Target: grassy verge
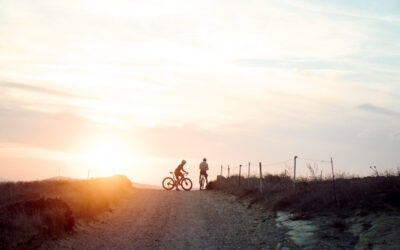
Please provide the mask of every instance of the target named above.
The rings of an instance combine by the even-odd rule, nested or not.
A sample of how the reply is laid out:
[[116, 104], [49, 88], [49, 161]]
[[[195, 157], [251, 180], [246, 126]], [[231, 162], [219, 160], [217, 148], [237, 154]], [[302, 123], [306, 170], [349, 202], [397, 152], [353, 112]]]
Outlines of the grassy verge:
[[34, 248], [39, 246], [44, 240], [57, 238], [73, 230], [76, 221], [83, 220], [92, 220], [101, 213], [111, 210], [113, 205], [117, 204], [132, 188], [131, 182], [125, 176], [116, 176], [112, 177], [87, 180], [55, 181], [44, 181], [9, 183], [4, 183], [0, 184], [0, 249], [21, 248]]
[[398, 210], [400, 207], [400, 174], [394, 175], [379, 176], [360, 178], [348, 177], [350, 178], [343, 177], [336, 179], [336, 201], [332, 181], [329, 179], [299, 179], [296, 185], [296, 193], [293, 189], [293, 182], [289, 176], [282, 174], [280, 175], [267, 175], [262, 179], [263, 193], [259, 191], [259, 178], [242, 178], [239, 187], [239, 177], [235, 176], [228, 178], [219, 177], [216, 181], [210, 182], [208, 189], [225, 191], [243, 198], [251, 198], [253, 202], [260, 202], [265, 205], [268, 209], [275, 210], [295, 212], [305, 216], [319, 215], [325, 213], [336, 213], [354, 211], [364, 213], [372, 211], [385, 210]]

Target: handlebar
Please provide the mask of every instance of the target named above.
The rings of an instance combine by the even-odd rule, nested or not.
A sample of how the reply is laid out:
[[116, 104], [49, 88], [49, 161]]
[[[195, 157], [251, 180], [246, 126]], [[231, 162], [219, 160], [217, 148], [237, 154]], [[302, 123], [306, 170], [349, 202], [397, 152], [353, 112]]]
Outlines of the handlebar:
[[[189, 172], [187, 172], [185, 173], [184, 171], [183, 175], [185, 176], [189, 174]], [[169, 173], [174, 175], [174, 172], [170, 171], [171, 172]]]

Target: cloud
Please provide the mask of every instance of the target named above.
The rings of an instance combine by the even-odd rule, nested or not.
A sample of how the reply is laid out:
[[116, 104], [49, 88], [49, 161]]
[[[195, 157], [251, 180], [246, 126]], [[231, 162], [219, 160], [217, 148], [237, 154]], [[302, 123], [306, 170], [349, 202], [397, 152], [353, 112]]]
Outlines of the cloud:
[[75, 98], [79, 98], [92, 99], [90, 98], [72, 94], [67, 92], [55, 90], [53, 89], [42, 87], [34, 86], [26, 84], [17, 83], [11, 82], [0, 82], [0, 88], [17, 89], [27, 91], [34, 92], [42, 94], [52, 95], [60, 97]]
[[358, 108], [369, 112], [378, 114], [390, 116], [396, 118], [400, 118], [400, 112], [398, 112], [382, 107], [376, 106], [372, 104], [367, 103], [365, 104], [359, 105]]
[[33, 111], [21, 109], [0, 109], [0, 144], [5, 142], [29, 145], [35, 147], [59, 150], [67, 150], [77, 142], [84, 131], [87, 121], [75, 115], [66, 113], [54, 114]]
[[321, 70], [325, 69], [338, 70], [343, 70], [347, 68], [345, 64], [327, 60], [318, 60], [303, 58], [295, 59], [277, 60], [250, 58], [247, 59], [242, 59], [232, 60], [233, 64], [241, 66], [254, 67], [276, 68], [289, 69], [314, 70]]
[[399, 6], [397, 0], [391, 1], [386, 1], [385, 4], [381, 4], [375, 1], [355, 1], [347, 2], [343, 5], [342, 1], [331, 1], [327, 3], [318, 1], [309, 1], [299, 0], [295, 1], [291, 0], [292, 1], [281, 1], [286, 3], [286, 4], [316, 12], [318, 12], [330, 15], [338, 15], [345, 16], [353, 18], [362, 19], [360, 20], [366, 19], [383, 22], [400, 22], [400, 18], [398, 15]]
[[395, 141], [400, 141], [400, 131], [398, 132], [394, 132], [396, 133], [391, 134], [391, 138]]
[[371, 136], [371, 131], [368, 129], [364, 129], [358, 133], [357, 136], [358, 137], [363, 138], [367, 138]]

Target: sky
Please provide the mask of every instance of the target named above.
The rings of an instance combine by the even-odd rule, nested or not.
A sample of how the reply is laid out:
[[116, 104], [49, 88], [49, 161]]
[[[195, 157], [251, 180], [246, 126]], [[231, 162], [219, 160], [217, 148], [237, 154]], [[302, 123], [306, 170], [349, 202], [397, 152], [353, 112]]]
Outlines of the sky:
[[382, 171], [400, 168], [400, 2], [395, 0], [375, 1], [316, 1], [312, 0], [246, 1], [102, 1], [0, 0], [0, 177], [10, 180], [35, 180], [60, 175], [79, 178], [95, 177], [121, 173], [138, 182], [158, 185], [183, 159], [188, 161], [186, 168], [194, 180], [198, 175], [198, 165], [204, 156], [209, 160], [211, 180], [229, 165], [233, 174], [237, 173], [239, 165], [251, 166], [251, 173], [257, 173], [257, 163], [262, 162], [266, 174], [293, 170], [293, 156], [298, 155], [298, 172], [307, 175], [307, 163], [324, 175], [330, 175], [330, 156], [337, 172], [365, 176], [372, 175], [371, 165]]

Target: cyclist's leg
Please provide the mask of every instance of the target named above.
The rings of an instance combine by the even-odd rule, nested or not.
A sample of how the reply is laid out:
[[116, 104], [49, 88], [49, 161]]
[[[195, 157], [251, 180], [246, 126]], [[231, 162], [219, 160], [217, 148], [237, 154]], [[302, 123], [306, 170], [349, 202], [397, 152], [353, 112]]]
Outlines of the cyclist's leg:
[[203, 175], [204, 174], [200, 173], [199, 180], [200, 188], [203, 188], [204, 183], [203, 182], [203, 178], [202, 180]]
[[177, 181], [176, 186], [176, 190], [179, 190], [179, 185], [181, 178], [182, 177], [183, 177], [182, 173], [178, 172], [175, 172], [175, 174]]

